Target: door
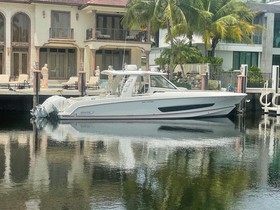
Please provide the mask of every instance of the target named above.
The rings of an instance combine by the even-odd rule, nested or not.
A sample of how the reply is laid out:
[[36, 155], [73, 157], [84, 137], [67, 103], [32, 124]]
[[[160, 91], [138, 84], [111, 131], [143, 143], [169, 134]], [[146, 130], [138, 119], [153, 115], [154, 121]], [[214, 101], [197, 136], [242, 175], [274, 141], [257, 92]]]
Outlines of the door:
[[13, 62], [13, 66], [11, 74], [12, 76], [17, 77], [20, 75], [18, 74], [27, 74], [28, 64], [28, 53], [26, 52], [13, 52], [13, 57], [12, 55]]
[[3, 51], [0, 51], [0, 74], [4, 74], [3, 64], [4, 62], [4, 60], [3, 57], [4, 59], [3, 55], [4, 57]]
[[50, 54], [49, 75], [49, 79], [57, 79], [55, 80], [62, 79], [67, 79], [66, 70], [66, 56], [65, 51], [64, 49], [62, 53], [62, 49], [56, 50], [58, 49], [51, 49]]

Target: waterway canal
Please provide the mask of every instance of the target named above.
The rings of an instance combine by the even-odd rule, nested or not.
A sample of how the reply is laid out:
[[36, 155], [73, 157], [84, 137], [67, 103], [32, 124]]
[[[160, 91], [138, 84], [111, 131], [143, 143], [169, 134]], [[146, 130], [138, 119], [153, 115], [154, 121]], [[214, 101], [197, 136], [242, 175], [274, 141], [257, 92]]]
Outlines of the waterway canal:
[[30, 115], [1, 113], [0, 130], [0, 209], [49, 209], [53, 210], [110, 209], [132, 210], [141, 209], [254, 209], [280, 209], [280, 118], [249, 114], [243, 117], [190, 120], [168, 121], [77, 121], [70, 123], [60, 123], [44, 121], [36, 122], [30, 122]]

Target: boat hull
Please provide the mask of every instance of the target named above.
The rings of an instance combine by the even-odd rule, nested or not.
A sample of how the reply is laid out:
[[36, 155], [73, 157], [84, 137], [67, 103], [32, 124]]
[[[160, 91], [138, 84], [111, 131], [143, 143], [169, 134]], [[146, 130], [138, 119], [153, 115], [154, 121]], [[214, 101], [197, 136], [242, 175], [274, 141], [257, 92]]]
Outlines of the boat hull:
[[120, 120], [131, 119], [177, 119], [201, 117], [205, 117], [226, 116], [234, 109], [236, 104], [239, 104], [246, 95], [247, 94], [223, 93], [219, 94], [215, 93], [209, 93], [204, 95], [200, 92], [199, 94], [191, 93], [179, 93], [174, 95], [174, 93], [156, 93], [151, 96], [141, 96], [125, 98], [90, 98], [79, 101], [72, 102], [70, 106], [62, 112], [58, 112], [58, 117], [62, 120], [72, 120], [82, 119], [105, 120], [116, 119]]

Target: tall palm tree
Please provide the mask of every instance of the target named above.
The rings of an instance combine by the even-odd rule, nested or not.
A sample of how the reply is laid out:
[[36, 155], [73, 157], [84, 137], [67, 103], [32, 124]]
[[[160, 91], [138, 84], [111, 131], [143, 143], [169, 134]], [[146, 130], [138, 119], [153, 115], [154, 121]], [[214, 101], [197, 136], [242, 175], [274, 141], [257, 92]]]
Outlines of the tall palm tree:
[[[186, 1], [183, 0], [130, 0], [127, 6], [127, 11], [125, 15], [123, 20], [123, 24], [131, 28], [137, 26], [147, 26], [151, 25], [151, 29], [155, 31], [161, 28], [167, 28], [167, 34], [166, 41], [170, 43], [171, 49], [173, 49], [174, 45], [174, 37], [179, 29], [187, 25], [187, 20], [183, 10], [182, 9], [182, 3]], [[169, 70], [173, 71], [175, 67], [174, 62], [174, 55], [172, 54], [170, 58]]]
[[260, 28], [256, 25], [252, 24], [252, 20], [255, 15], [248, 7], [245, 1], [241, 0], [200, 0], [203, 4], [204, 10], [199, 21], [200, 31], [204, 41], [205, 47], [205, 54], [211, 46], [211, 56], [214, 56], [216, 47], [221, 39], [234, 41], [252, 43], [250, 38], [257, 28], [258, 29]]

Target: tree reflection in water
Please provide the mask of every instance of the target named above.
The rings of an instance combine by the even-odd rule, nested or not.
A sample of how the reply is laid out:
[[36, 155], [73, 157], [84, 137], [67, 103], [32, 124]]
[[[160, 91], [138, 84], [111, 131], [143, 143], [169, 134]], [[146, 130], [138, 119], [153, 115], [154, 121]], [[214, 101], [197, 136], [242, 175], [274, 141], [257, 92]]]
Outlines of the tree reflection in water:
[[[241, 209], [253, 207], [257, 200], [262, 200], [260, 206], [269, 204], [280, 207], [280, 202], [277, 202], [279, 186], [279, 176], [280, 172], [279, 163], [279, 118], [273, 117], [260, 117], [253, 120], [249, 116], [235, 119], [233, 124], [228, 118], [175, 121], [152, 121], [106, 122], [102, 121], [94, 122], [76, 122], [52, 124], [47, 121], [38, 122], [29, 129], [11, 126], [12, 130], [7, 129], [7, 125], [0, 129], [0, 209], [98, 209], [237, 209]], [[263, 196], [263, 192], [267, 192], [274, 196], [274, 201]], [[255, 194], [256, 199], [251, 200], [250, 194]]]

